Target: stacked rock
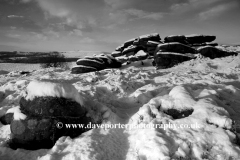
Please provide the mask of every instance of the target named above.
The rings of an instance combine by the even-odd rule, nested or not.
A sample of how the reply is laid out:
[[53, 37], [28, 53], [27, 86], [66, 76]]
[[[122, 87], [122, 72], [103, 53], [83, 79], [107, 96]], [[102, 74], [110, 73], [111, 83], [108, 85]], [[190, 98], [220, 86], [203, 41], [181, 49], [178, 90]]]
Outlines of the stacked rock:
[[87, 56], [76, 61], [77, 66], [72, 67], [72, 71], [71, 73], [75, 74], [86, 73], [91, 72], [98, 71], [109, 68], [120, 68], [122, 65], [122, 63], [110, 55], [103, 54], [97, 55], [91, 57]]
[[131, 39], [125, 42], [121, 45], [116, 48], [115, 50], [111, 55], [123, 63], [129, 61], [133, 62], [136, 61], [140, 61], [148, 58], [149, 54], [153, 56], [156, 48], [159, 44], [162, 44], [160, 36], [158, 33], [153, 33], [151, 34], [143, 35], [136, 38]]
[[5, 115], [0, 118], [1, 123], [6, 124], [10, 124], [11, 131], [12, 135], [9, 142], [9, 146], [14, 149], [21, 148], [32, 150], [47, 148], [51, 148], [60, 137], [65, 136], [69, 136], [72, 138], [79, 136], [81, 133], [85, 132], [90, 129], [77, 127], [75, 128], [67, 128], [64, 124], [81, 124], [86, 125], [94, 122], [91, 117], [87, 116], [87, 109], [83, 106], [83, 102], [79, 94], [75, 88], [70, 84], [53, 83], [49, 82], [43, 82], [33, 81], [28, 85], [27, 90], [27, 95], [21, 98], [20, 102], [20, 106], [8, 110]]
[[177, 42], [188, 45], [189, 46], [194, 46], [192, 47], [197, 46], [195, 47], [209, 45], [213, 46], [217, 46], [219, 44], [215, 43], [211, 43], [216, 39], [216, 36], [210, 35], [190, 34], [192, 35], [173, 35], [165, 37], [164, 40], [165, 43], [176, 42]]
[[201, 54], [205, 57], [213, 58], [217, 58], [224, 57], [232, 55], [237, 55], [237, 53], [224, 51], [213, 46], [215, 46], [219, 45], [216, 43], [212, 43], [216, 38], [216, 36], [208, 35], [202, 35], [195, 34], [191, 35], [176, 35], [168, 36], [164, 38], [164, 44], [160, 44], [158, 45], [154, 54], [154, 60], [153, 65], [156, 65], [157, 68], [168, 68], [173, 66], [179, 63], [193, 59], [197, 57], [197, 54]]
[[[189, 35], [174, 35], [168, 36], [164, 38], [164, 42], [162, 42], [160, 37], [158, 33], [153, 33], [151, 34], [143, 35], [136, 38], [131, 39], [125, 42], [121, 45], [116, 48], [114, 52], [112, 52], [112, 56], [114, 57], [122, 63], [129, 62], [141, 61], [148, 58], [148, 57], [152, 56], [156, 58], [160, 58], [162, 56], [166, 58], [167, 56], [171, 59], [182, 56], [182, 58], [177, 58], [178, 60], [174, 59], [174, 63], [169, 63], [171, 64], [180, 63], [183, 61], [191, 59], [195, 57], [193, 54], [199, 53], [198, 52], [197, 48], [203, 46], [215, 46], [219, 44], [215, 43], [210, 43], [216, 39], [216, 36], [208, 35], [201, 35], [197, 34]], [[185, 53], [187, 53], [188, 57], [187, 59]], [[154, 63], [157, 65], [161, 65], [162, 64]], [[170, 67], [171, 65], [167, 66], [165, 67]]]
[[[157, 46], [155, 55], [154, 56], [154, 63], [152, 64], [155, 64], [157, 68], [168, 68], [173, 66], [179, 63], [190, 60], [196, 57], [194, 54], [196, 53], [196, 50], [193, 48], [187, 45], [177, 42], [171, 42], [167, 43], [161, 44]], [[180, 35], [178, 40], [180, 41], [181, 40]]]

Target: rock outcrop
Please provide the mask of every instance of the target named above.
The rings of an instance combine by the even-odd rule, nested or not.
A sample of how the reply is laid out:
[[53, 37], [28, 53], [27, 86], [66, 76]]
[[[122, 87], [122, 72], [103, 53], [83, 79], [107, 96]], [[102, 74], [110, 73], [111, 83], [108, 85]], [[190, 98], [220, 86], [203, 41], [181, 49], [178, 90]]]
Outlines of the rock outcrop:
[[[217, 48], [218, 43], [213, 42], [217, 37], [213, 35], [203, 35], [199, 34], [185, 35], [171, 35], [164, 38], [164, 42], [162, 42], [159, 33], [153, 33], [151, 34], [143, 35], [126, 41], [121, 45], [116, 48], [111, 54], [116, 60], [122, 64], [130, 64], [131, 62], [142, 61], [149, 58], [154, 57], [154, 60], [158, 61], [151, 63], [157, 66], [167, 66], [169, 67], [173, 64], [181, 63], [181, 62], [192, 59], [195, 55], [193, 54], [200, 54], [203, 56], [213, 58], [217, 58], [231, 55], [235, 55], [238, 53], [224, 51]], [[99, 67], [91, 65], [87, 67], [92, 67], [98, 69], [99, 71]], [[167, 60], [164, 62], [161, 60], [156, 60], [160, 57], [163, 59]], [[89, 70], [94, 69], [88, 68]], [[164, 63], [169, 63], [168, 65]], [[82, 70], [83, 63], [81, 67]], [[104, 64], [106, 65], [106, 61]], [[163, 65], [159, 63], [165, 64]], [[116, 64], [118, 63], [113, 63]]]
[[160, 36], [158, 33], [153, 33], [151, 34], [143, 35], [129, 40], [125, 42], [121, 45], [116, 48], [115, 51], [110, 54], [114, 57], [120, 57], [116, 59], [121, 59], [124, 63], [128, 61], [138, 61], [145, 60], [142, 58], [148, 58], [148, 56], [141, 56], [141, 58], [137, 58], [133, 56], [139, 52], [137, 51], [143, 51], [149, 55], [152, 55], [153, 57], [156, 47], [160, 44], [162, 44]]
[[109, 68], [120, 68], [122, 65], [122, 63], [113, 57], [114, 56], [102, 54], [100, 55], [96, 55], [91, 57], [87, 57], [81, 58], [76, 62], [77, 66], [72, 67], [71, 73], [75, 74], [86, 73], [91, 72], [98, 71]]

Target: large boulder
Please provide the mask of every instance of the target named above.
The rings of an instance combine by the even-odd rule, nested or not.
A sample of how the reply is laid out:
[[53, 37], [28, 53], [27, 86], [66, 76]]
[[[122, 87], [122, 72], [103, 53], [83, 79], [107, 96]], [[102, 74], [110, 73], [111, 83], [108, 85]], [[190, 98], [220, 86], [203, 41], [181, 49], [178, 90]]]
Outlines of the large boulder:
[[210, 42], [214, 41], [216, 38], [216, 36], [210, 35], [205, 35], [193, 34], [191, 35], [187, 35], [185, 36], [188, 43], [193, 44], [199, 44], [203, 43]]
[[[1, 119], [4, 120], [5, 124], [10, 124], [11, 134], [11, 138], [9, 141], [9, 146], [14, 149], [21, 148], [32, 150], [47, 148], [53, 147], [55, 143], [60, 137], [64, 136], [68, 136], [72, 138], [76, 137], [90, 129], [85, 128], [89, 123], [94, 123], [92, 119], [87, 116], [88, 110], [84, 107], [83, 107], [81, 98], [77, 91], [73, 86], [69, 84], [65, 84], [45, 82], [38, 82], [32, 81], [27, 88], [27, 95], [21, 98], [20, 103], [20, 107], [11, 108]], [[72, 127], [68, 127], [64, 124], [81, 124], [84, 126]]]
[[160, 51], [167, 52], [185, 53], [196, 53], [196, 50], [195, 49], [183, 44], [177, 42], [173, 42], [171, 43], [167, 43], [158, 45], [156, 49], [156, 52]]
[[239, 54], [235, 52], [225, 51], [212, 46], [203, 46], [205, 47], [201, 47], [197, 49], [197, 52], [206, 57], [208, 57], [212, 59], [217, 58], [229, 56], [233, 55], [237, 55]]
[[139, 46], [131, 45], [129, 46], [122, 51], [122, 55], [125, 55], [131, 52], [135, 52], [134, 53], [137, 51], [138, 47]]
[[74, 74], [78, 74], [92, 72], [98, 71], [96, 68], [87, 66], [79, 65], [75, 66], [73, 66], [71, 70], [71, 73]]
[[123, 47], [124, 48], [129, 47], [127, 46], [133, 45], [133, 42], [137, 39], [135, 38], [131, 39], [130, 39], [124, 42]]
[[165, 43], [175, 42], [184, 43], [182, 44], [187, 44], [186, 37], [183, 35], [172, 35], [165, 37], [164, 40]]
[[156, 53], [154, 57], [154, 63], [156, 66], [156, 68], [168, 68], [172, 67], [177, 64], [182, 63], [182, 62], [190, 60], [195, 58], [195, 55], [193, 54], [187, 53], [189, 54], [185, 54], [170, 52], [162, 52], [160, 51]]
[[122, 56], [122, 51], [115, 51], [110, 54], [114, 57], [117, 57]]

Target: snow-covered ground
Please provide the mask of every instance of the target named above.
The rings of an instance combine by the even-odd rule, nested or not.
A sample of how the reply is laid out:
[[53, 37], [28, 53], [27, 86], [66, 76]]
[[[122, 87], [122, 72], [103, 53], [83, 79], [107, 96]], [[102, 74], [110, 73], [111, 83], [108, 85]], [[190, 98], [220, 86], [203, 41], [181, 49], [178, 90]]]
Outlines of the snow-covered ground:
[[[21, 75], [18, 71], [8, 72], [0, 71], [0, 115], [2, 115], [9, 109], [17, 106], [20, 99], [28, 85], [33, 80], [46, 80], [54, 82], [62, 82], [72, 84], [83, 98], [85, 107], [100, 106], [104, 106], [111, 110], [110, 115], [105, 116], [103, 123], [136, 125], [141, 124], [152, 124], [156, 125], [165, 124], [173, 124], [177, 125], [184, 124], [198, 124], [201, 128], [136, 128], [128, 129], [122, 128], [100, 129], [93, 129], [85, 133], [74, 139], [67, 137], [60, 138], [52, 149], [44, 149], [33, 151], [21, 149], [14, 150], [4, 147], [4, 143], [10, 136], [10, 132], [9, 125], [5, 126], [0, 124], [0, 160], [11, 160], [15, 159], [20, 160], [32, 160], [36, 159], [45, 160], [59, 160], [57, 159], [69, 160], [169, 160], [173, 159], [180, 160], [200, 159], [221, 160], [240, 159], [240, 151], [237, 133], [238, 128], [234, 127], [233, 122], [236, 121], [239, 125], [240, 119], [240, 56], [234, 57], [219, 58], [212, 60], [207, 58], [188, 61], [169, 69], [155, 70], [151, 65], [151, 61], [145, 61], [143, 66], [138, 62], [120, 69], [110, 69], [92, 73], [71, 75], [69, 70], [57, 69], [39, 69], [27, 75]], [[179, 117], [174, 119], [170, 110], [176, 111]]]
[[[41, 69], [40, 64], [34, 64], [18, 63], [0, 63], [0, 74], [2, 74], [2, 71], [24, 71], [37, 70]], [[68, 62], [68, 64], [70, 68], [75, 65], [77, 64], [74, 62]]]

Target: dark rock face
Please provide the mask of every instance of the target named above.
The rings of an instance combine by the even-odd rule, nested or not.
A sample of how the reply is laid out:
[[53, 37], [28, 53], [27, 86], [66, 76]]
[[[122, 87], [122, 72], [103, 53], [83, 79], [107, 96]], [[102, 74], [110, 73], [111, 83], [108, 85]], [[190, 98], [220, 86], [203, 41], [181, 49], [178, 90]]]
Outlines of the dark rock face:
[[28, 71], [21, 71], [20, 74], [25, 75], [30, 74], [30, 72]]
[[0, 121], [3, 125], [7, 125], [10, 124], [13, 119], [13, 113], [8, 113], [6, 114], [1, 117], [0, 116]]
[[183, 110], [182, 111], [175, 109], [169, 109], [163, 112], [166, 114], [172, 116], [173, 119], [179, 119], [187, 117], [192, 114], [194, 110], [193, 109]]
[[122, 51], [122, 55], [125, 55], [130, 52], [134, 52], [134, 54], [137, 49], [137, 46], [133, 45], [130, 45], [130, 46], [126, 48]]
[[191, 54], [185, 54], [169, 52], [163, 52], [159, 51], [161, 52], [157, 52], [154, 58], [154, 62], [157, 68], [168, 68], [172, 67], [177, 64], [182, 63], [182, 62], [190, 60], [195, 58], [195, 55]]
[[97, 71], [97, 69], [93, 67], [90, 67], [79, 65], [77, 66], [72, 67], [71, 72], [73, 74], [77, 74], [84, 73], [93, 72]]
[[105, 62], [101, 59], [97, 57], [84, 57], [84, 59], [94, 60], [100, 62], [100, 63], [104, 63]]
[[177, 42], [173, 42], [171, 43], [167, 43], [158, 45], [157, 49], [156, 47], [156, 52], [160, 51], [167, 52], [185, 53], [196, 53], [196, 50], [195, 49], [183, 44]]
[[173, 42], [178, 42], [183, 44], [187, 44], [186, 37], [183, 35], [170, 35], [172, 36], [168, 36], [164, 38], [164, 42], [168, 43]]
[[107, 68], [120, 68], [122, 65], [122, 63], [118, 61], [117, 62], [117, 58], [116, 60], [113, 56], [108, 55], [104, 55], [102, 56], [98, 56], [99, 59], [103, 60], [106, 67]]
[[196, 50], [202, 55], [206, 57], [212, 58], [210, 59], [224, 57], [234, 55], [238, 55], [238, 53], [234, 52], [229, 52], [221, 50], [215, 47], [209, 46], [204, 46], [206, 47], [201, 47]]
[[216, 36], [210, 35], [204, 35], [194, 34], [192, 35], [186, 35], [186, 39], [188, 43], [193, 44], [200, 44], [208, 42], [211, 42], [215, 40], [216, 38]]
[[54, 117], [62, 116], [69, 117], [79, 117], [83, 116], [86, 112], [86, 109], [80, 106], [80, 104], [76, 102], [69, 99], [64, 98], [52, 97], [38, 97], [31, 101], [24, 99], [26, 98], [21, 98], [20, 103], [19, 101], [20, 105], [21, 112], [28, 115], [29, 116], [35, 116]]
[[124, 42], [123, 47], [124, 48], [126, 48], [130, 46], [131, 45], [133, 45], [133, 42], [137, 39], [135, 38], [128, 40]]
[[114, 57], [117, 57], [122, 56], [122, 52], [120, 51], [115, 51], [110, 54]]
[[[74, 127], [68, 128], [64, 124], [84, 124], [85, 126], [91, 122], [91, 118], [86, 116], [87, 112], [86, 109], [76, 102], [69, 99], [64, 98], [50, 97], [36, 97], [31, 101], [24, 98], [20, 100], [20, 111], [28, 117], [23, 120], [11, 120], [11, 131], [12, 135], [10, 143], [10, 147], [14, 149], [18, 148], [22, 148], [30, 150], [45, 148], [51, 148], [60, 137], [65, 136], [69, 136], [73, 138], [78, 136], [88, 130], [85, 128], [79, 128], [81, 127], [72, 128]], [[12, 116], [7, 114], [4, 116]]]

